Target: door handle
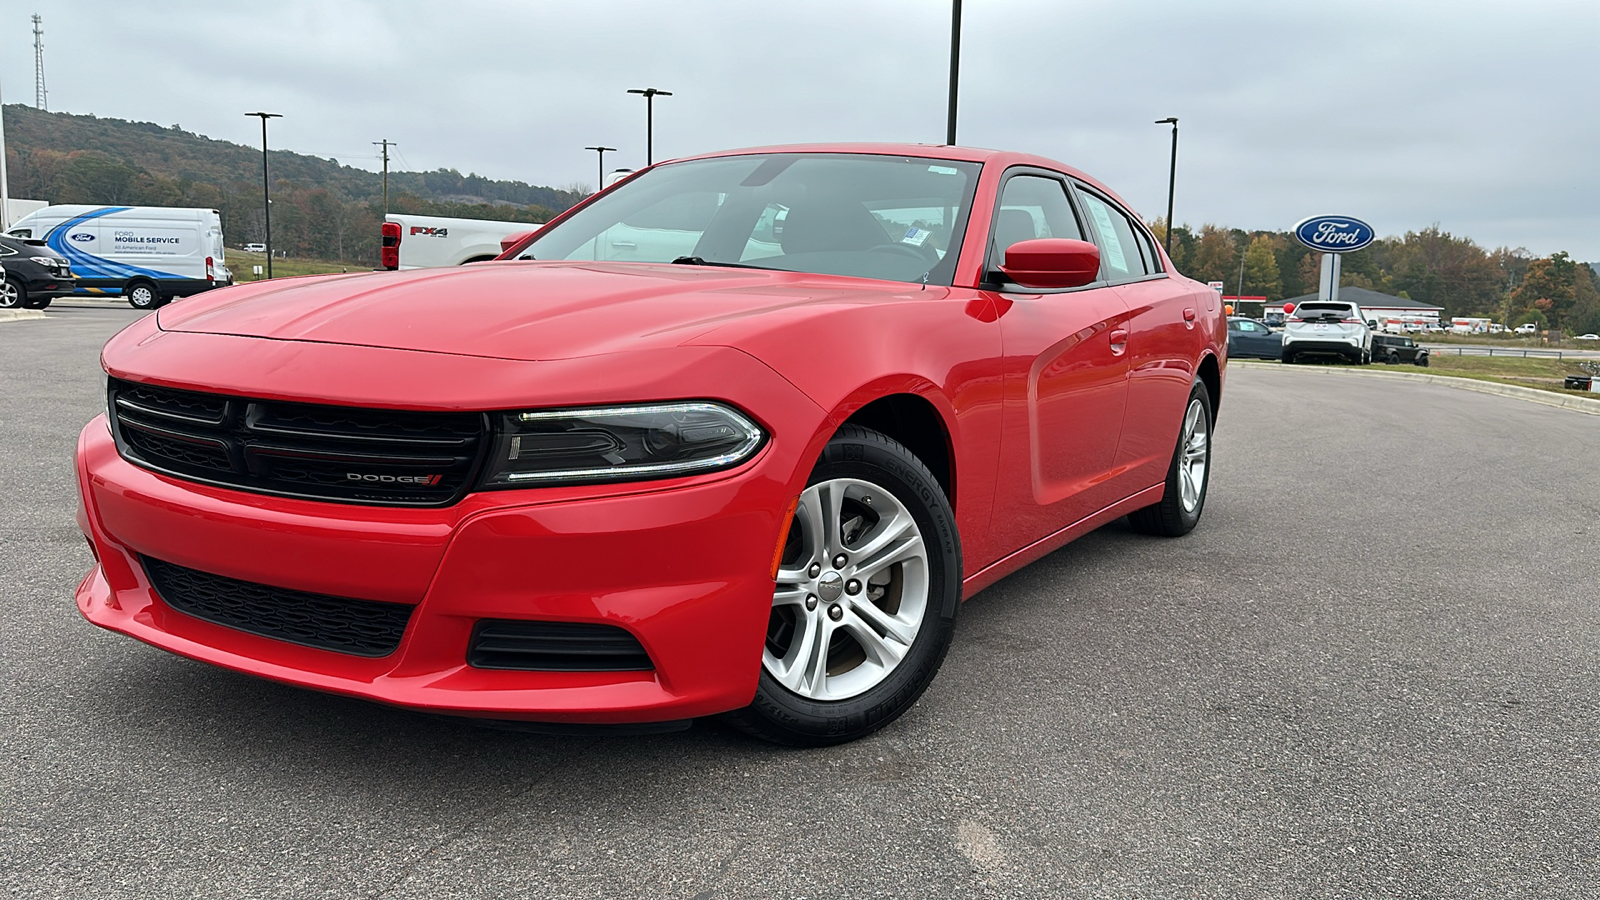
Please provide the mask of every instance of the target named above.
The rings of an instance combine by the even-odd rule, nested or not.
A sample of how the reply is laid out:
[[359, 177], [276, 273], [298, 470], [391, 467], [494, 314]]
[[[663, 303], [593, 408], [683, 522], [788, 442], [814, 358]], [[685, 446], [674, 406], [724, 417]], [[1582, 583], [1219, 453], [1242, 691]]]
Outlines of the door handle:
[[1128, 330], [1121, 328], [1113, 329], [1109, 334], [1109, 340], [1111, 349], [1114, 354], [1120, 354], [1124, 352], [1128, 338]]
[[1193, 322], [1196, 318], [1196, 312], [1194, 308], [1184, 308], [1182, 313], [1183, 315], [1183, 319], [1187, 322]]

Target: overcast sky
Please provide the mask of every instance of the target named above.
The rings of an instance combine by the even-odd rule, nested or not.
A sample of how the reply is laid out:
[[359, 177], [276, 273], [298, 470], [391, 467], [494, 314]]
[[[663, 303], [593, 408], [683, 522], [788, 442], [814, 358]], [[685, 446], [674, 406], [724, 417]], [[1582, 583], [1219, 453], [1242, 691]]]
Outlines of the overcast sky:
[[[397, 168], [444, 168], [556, 186], [596, 180], [593, 144], [615, 146], [606, 169], [644, 162], [644, 102], [624, 90], [653, 86], [676, 93], [656, 102], [656, 158], [780, 142], [879, 140], [938, 143], [944, 139], [950, 14], [948, 0], [636, 0], [413, 1], [403, 0], [275, 0], [271, 3], [42, 1], [0, 10], [0, 81], [7, 103], [33, 101], [32, 11], [44, 16], [49, 109], [177, 125], [212, 137], [257, 145], [260, 125], [242, 114], [258, 108], [285, 114], [272, 125], [271, 145], [375, 169], [374, 139], [398, 141]], [[1176, 220], [1282, 230], [1309, 214], [1361, 216], [1385, 236], [1437, 225], [1480, 242], [1600, 261], [1600, 2], [1589, 0], [1246, 2], [1242, 0], [965, 0], [959, 142], [1033, 152], [1072, 164], [1112, 185], [1147, 219], [1165, 214], [1169, 133], [1153, 119], [1181, 117]]]

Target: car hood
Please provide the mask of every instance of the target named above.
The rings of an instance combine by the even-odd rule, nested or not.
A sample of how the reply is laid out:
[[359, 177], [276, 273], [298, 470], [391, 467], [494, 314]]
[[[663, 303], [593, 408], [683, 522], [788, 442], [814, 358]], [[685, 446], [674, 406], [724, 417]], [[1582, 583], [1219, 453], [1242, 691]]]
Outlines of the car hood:
[[161, 330], [340, 344], [524, 360], [572, 358], [622, 350], [680, 345], [719, 326], [781, 310], [827, 303], [859, 303], [906, 291], [907, 285], [810, 274], [695, 266], [544, 262], [481, 263], [467, 267], [291, 278], [236, 286], [175, 303], [157, 312]]

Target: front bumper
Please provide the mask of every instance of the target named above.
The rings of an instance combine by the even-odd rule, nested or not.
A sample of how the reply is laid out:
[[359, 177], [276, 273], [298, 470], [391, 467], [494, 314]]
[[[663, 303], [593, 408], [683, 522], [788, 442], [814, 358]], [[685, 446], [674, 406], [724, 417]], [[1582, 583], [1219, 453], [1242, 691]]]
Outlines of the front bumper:
[[[91, 622], [189, 658], [295, 685], [413, 708], [456, 715], [569, 723], [625, 723], [685, 719], [743, 707], [753, 698], [772, 595], [771, 566], [788, 498], [787, 478], [769, 478], [769, 468], [787, 464], [769, 447], [740, 470], [673, 483], [478, 493], [444, 509], [373, 508], [266, 497], [179, 481], [133, 466], [118, 455], [102, 415], [85, 427], [78, 446], [79, 520], [98, 561], [76, 590], [79, 611]], [[302, 646], [195, 619], [168, 606], [151, 587], [139, 554], [240, 580], [337, 596], [417, 604], [397, 650], [384, 658], [371, 658]], [[656, 668], [641, 672], [550, 672], [477, 669], [465, 663], [470, 632], [479, 619], [520, 619], [611, 624], [637, 637]]]

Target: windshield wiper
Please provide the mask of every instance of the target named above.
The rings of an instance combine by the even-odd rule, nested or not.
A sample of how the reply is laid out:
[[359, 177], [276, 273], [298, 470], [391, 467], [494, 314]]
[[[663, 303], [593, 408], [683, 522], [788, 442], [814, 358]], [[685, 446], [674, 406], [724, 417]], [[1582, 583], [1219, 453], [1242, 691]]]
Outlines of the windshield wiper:
[[672, 260], [670, 264], [684, 265], [726, 267], [778, 271], [783, 271], [769, 267], [743, 263], [713, 261], [709, 261], [699, 256], [681, 256]]

